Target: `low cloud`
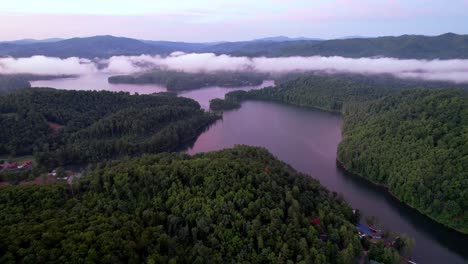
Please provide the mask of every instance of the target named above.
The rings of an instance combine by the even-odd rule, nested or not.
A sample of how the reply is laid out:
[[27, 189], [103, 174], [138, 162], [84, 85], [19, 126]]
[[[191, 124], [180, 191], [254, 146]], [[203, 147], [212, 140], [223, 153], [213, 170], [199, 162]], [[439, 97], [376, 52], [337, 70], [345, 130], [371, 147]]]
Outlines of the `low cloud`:
[[51, 57], [39, 56], [34, 56], [27, 58], [14, 58], [8, 57], [4, 58], [0, 58], [0, 73], [3, 74], [30, 73], [28, 74], [45, 75], [53, 74], [60, 75], [78, 75], [94, 73], [98, 71], [96, 65], [91, 60], [74, 57], [63, 59]]
[[0, 73], [64, 74], [89, 74], [100, 72], [115, 74], [129, 74], [147, 71], [156, 67], [160, 68], [190, 72], [233, 71], [255, 71], [271, 73], [283, 73], [301, 71], [313, 71], [340, 72], [367, 74], [392, 74], [401, 78], [414, 78], [437, 81], [450, 81], [458, 83], [468, 83], [468, 60], [461, 59], [441, 60], [426, 60], [383, 58], [346, 58], [337, 56], [329, 57], [314, 56], [310, 57], [279, 57], [275, 58], [259, 57], [254, 58], [242, 57], [235, 57], [227, 55], [217, 55], [210, 53], [201, 54], [176, 52], [167, 57], [143, 55], [139, 56], [117, 56], [106, 59], [94, 61], [78, 58], [71, 58], [63, 59], [40, 56], [19, 59], [9, 58], [0, 58]]

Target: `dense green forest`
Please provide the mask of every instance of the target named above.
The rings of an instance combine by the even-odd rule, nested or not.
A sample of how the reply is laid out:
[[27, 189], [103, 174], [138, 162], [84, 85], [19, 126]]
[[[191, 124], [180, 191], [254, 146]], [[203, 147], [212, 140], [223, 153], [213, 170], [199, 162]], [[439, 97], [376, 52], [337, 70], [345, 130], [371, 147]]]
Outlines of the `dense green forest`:
[[28, 80], [20, 76], [14, 75], [0, 75], [0, 94], [3, 93], [23, 88], [27, 88], [31, 87], [31, 86]]
[[111, 83], [149, 84], [159, 84], [165, 86], [168, 90], [173, 91], [196, 89], [209, 86], [235, 87], [242, 86], [249, 86], [260, 85], [267, 76], [266, 74], [250, 72], [242, 72], [224, 71], [205, 73], [192, 73], [179, 71], [161, 70], [156, 69], [150, 72], [133, 75], [128, 75], [112, 76], [107, 80]]
[[[462, 89], [438, 89], [430, 88], [410, 89], [411, 85], [376, 80], [370, 81], [364, 77], [334, 76], [324, 76], [313, 75], [283, 80], [278, 86], [248, 92], [237, 91], [226, 94], [225, 100], [235, 103], [248, 99], [277, 101], [296, 105], [319, 108], [342, 113], [344, 118], [343, 129], [344, 139], [339, 147], [338, 158], [349, 171], [386, 186], [397, 198], [436, 220], [461, 232], [468, 233], [468, 206], [467, 202], [468, 194], [468, 110], [467, 91]], [[433, 87], [433, 84], [421, 82], [416, 85], [424, 87]]]
[[400, 89], [407, 88], [405, 83], [397, 78], [385, 75], [367, 76], [363, 75], [341, 74], [303, 73], [291, 74], [278, 76], [276, 82], [277, 86], [264, 88], [259, 90], [243, 91], [236, 91], [230, 92], [225, 95], [225, 100], [228, 103], [234, 103], [249, 99], [275, 101], [302, 106], [318, 108], [329, 111], [340, 112], [344, 103], [364, 101], [382, 97], [392, 93]]
[[[99, 164], [71, 187], [61, 184], [37, 186], [14, 186], [0, 187], [0, 262], [5, 263], [83, 263], [87, 262], [122, 263], [354, 263], [361, 254], [361, 245], [353, 224], [356, 220], [350, 207], [335, 194], [329, 192], [309, 176], [298, 173], [284, 163], [277, 160], [264, 149], [245, 146], [238, 146], [232, 149], [191, 156], [179, 153], [151, 155]], [[380, 247], [384, 244], [371, 247], [370, 255], [383, 263], [398, 263], [399, 257], [394, 249]]]
[[151, 153], [174, 150], [195, 137], [220, 116], [205, 113], [197, 102], [187, 98], [181, 98], [166, 94], [146, 95], [131, 95], [127, 93], [117, 93], [101, 91], [69, 91], [41, 88], [34, 88], [13, 92], [0, 97], [0, 122], [2, 126], [0, 133], [0, 154], [16, 156], [34, 153], [39, 163], [49, 167], [61, 165], [103, 161], [107, 159], [127, 155], [135, 155], [143, 153]]
[[375, 182], [385, 185], [399, 199], [440, 222], [467, 234], [468, 232], [468, 92], [461, 90], [421, 90], [417, 89], [401, 92], [370, 103], [346, 106], [343, 112], [344, 120], [343, 131], [344, 137], [338, 149], [338, 158], [349, 171], [364, 176]]
[[[380, 98], [402, 90], [416, 87], [431, 88], [468, 88], [467, 84], [456, 84], [445, 82], [437, 82], [412, 79], [409, 80], [397, 78], [391, 75], [384, 74], [380, 75], [372, 75], [350, 74], [345, 73], [339, 74], [329, 74], [318, 72], [303, 73], [299, 72], [274, 76], [276, 85], [275, 87], [269, 87], [258, 90], [242, 91], [236, 91], [230, 92], [225, 95], [225, 104], [235, 104], [247, 99], [274, 101], [308, 107], [312, 107], [322, 109], [328, 111], [341, 112], [343, 105], [347, 103], [361, 102]], [[216, 104], [222, 104], [220, 101]]]
[[235, 109], [240, 107], [241, 106], [238, 100], [225, 100], [217, 98], [214, 99], [210, 100], [210, 109], [214, 111], [219, 111]]

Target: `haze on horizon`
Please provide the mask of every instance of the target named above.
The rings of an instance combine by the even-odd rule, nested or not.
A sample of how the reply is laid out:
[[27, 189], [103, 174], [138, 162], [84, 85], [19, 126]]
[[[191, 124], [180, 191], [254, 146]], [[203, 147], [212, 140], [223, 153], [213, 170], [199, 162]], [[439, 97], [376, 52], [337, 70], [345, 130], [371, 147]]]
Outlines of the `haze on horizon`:
[[422, 0], [407, 1], [399, 0], [297, 0], [290, 1], [268, 0], [249, 1], [245, 0], [229, 1], [202, 0], [196, 1], [102, 0], [63, 1], [54, 0], [17, 0], [3, 2], [0, 6], [0, 40], [11, 40], [29, 38], [41, 39], [57, 37], [64, 38], [100, 35], [113, 35], [144, 39], [203, 42], [214, 41], [234, 41], [281, 35], [292, 37], [304, 37], [328, 39], [354, 35], [371, 37], [387, 35], [417, 34], [430, 35], [437, 35], [449, 32], [464, 34], [468, 33], [468, 0], [453, 0], [449, 1], [437, 0], [426, 1]]

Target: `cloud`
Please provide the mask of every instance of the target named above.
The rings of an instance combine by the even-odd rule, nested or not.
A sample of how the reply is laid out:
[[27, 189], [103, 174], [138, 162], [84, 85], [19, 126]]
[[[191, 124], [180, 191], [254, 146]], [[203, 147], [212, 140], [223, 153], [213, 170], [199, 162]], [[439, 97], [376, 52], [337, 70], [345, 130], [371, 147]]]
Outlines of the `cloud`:
[[[403, 78], [416, 78], [428, 80], [449, 81], [460, 83], [468, 83], [468, 60], [461, 59], [441, 60], [426, 60], [383, 58], [348, 58], [336, 56], [328, 57], [315, 56], [311, 57], [283, 57], [277, 58], [259, 57], [255, 58], [241, 57], [235, 57], [227, 55], [217, 55], [210, 53], [201, 54], [176, 52], [167, 57], [145, 55], [128, 57], [122, 56], [109, 58], [109, 67], [105, 70], [108, 72], [133, 73], [147, 70], [158, 67], [189, 72], [234, 71], [247, 71], [252, 70], [270, 73], [283, 73], [299, 71], [314, 71], [343, 72], [367, 74], [391, 74]], [[125, 65], [119, 69], [118, 65]]]
[[92, 61], [87, 59], [75, 58], [62, 59], [40, 56], [35, 56], [28, 58], [0, 58], [0, 73], [6, 74], [17, 73], [48, 74], [71, 74], [75, 75], [90, 74], [101, 72], [113, 74], [129, 74], [147, 71], [156, 68], [193, 72], [232, 71], [256, 71], [270, 73], [283, 73], [299, 71], [313, 71], [340, 72], [367, 74], [392, 74], [401, 78], [414, 78], [437, 81], [450, 81], [458, 83], [468, 83], [468, 60], [461, 59], [441, 60], [426, 60], [383, 58], [348, 58], [336, 56], [328, 57], [315, 56], [311, 57], [278, 57], [274, 58], [262, 57], [251, 58], [245, 57], [235, 57], [227, 55], [217, 55], [210, 53], [191, 53], [175, 52], [166, 57], [145, 55], [135, 56], [117, 56], [97, 61]]
[[5, 58], [0, 58], [0, 73], [4, 74], [27, 73], [41, 75], [55, 74], [60, 75], [77, 75], [93, 73], [98, 71], [95, 64], [91, 60], [73, 57], [65, 59], [41, 56], [34, 56], [27, 58], [13, 58], [9, 57]]

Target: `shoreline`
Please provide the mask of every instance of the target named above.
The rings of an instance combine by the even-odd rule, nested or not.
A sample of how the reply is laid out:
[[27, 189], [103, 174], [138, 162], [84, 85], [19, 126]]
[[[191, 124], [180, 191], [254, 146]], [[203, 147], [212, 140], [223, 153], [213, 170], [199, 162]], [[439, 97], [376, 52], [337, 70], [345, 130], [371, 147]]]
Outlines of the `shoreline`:
[[463, 236], [468, 237], [468, 233], [463, 232], [438, 221], [430, 216], [421, 212], [421, 211], [414, 207], [409, 204], [402, 201], [393, 193], [389, 189], [386, 185], [376, 182], [366, 177], [359, 174], [353, 172], [346, 168], [342, 162], [337, 158], [336, 159], [337, 167], [343, 171], [346, 175], [358, 178], [363, 180], [384, 191], [386, 196], [387, 195], [395, 201], [409, 209], [428, 219], [434, 223], [442, 226]]
[[[359, 178], [385, 191], [386, 195], [388, 195], [395, 201], [409, 209], [428, 219], [434, 223], [442, 226], [463, 236], [468, 237], [468, 232], [466, 233], [454, 228], [447, 225], [439, 221], [427, 214], [425, 214], [416, 208], [409, 204], [402, 201], [393, 193], [390, 190], [386, 185], [376, 182], [366, 177], [353, 172], [346, 168], [342, 162], [337, 157], [336, 162], [339, 168], [347, 175]], [[313, 109], [325, 112], [336, 114], [343, 116], [343, 114], [339, 111], [332, 110], [328, 109], [324, 109], [319, 107], [313, 106], [308, 106], [297, 104], [290, 103], [274, 100], [267, 100], [256, 98], [248, 98], [242, 101], [254, 100], [252, 101], [262, 101], [278, 103], [291, 106], [301, 107], [309, 109]], [[341, 130], [343, 139], [346, 135], [343, 134]]]

